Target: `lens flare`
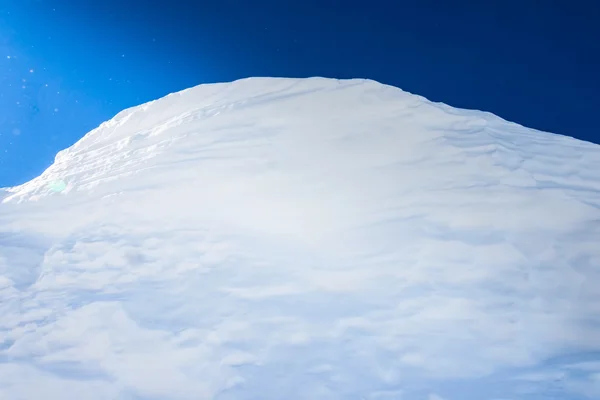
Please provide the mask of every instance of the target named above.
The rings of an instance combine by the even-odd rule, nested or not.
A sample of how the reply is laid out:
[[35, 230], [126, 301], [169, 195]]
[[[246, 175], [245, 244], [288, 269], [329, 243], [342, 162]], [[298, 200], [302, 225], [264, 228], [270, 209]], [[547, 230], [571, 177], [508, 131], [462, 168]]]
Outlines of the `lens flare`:
[[61, 192], [65, 190], [67, 186], [65, 182], [61, 180], [50, 183], [48, 186], [50, 189], [51, 190], [55, 192]]

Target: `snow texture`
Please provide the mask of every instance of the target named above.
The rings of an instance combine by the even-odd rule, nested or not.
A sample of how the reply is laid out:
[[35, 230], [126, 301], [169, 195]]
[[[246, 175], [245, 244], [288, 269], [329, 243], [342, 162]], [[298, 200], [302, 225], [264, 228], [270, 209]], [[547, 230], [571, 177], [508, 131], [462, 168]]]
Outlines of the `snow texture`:
[[55, 163], [37, 178], [19, 187], [0, 189], [0, 399], [82, 399], [270, 400], [293, 399], [421, 400], [600, 399], [600, 146], [512, 124], [489, 113], [457, 109], [368, 80], [251, 78], [234, 82], [198, 86], [120, 113], [56, 156]]

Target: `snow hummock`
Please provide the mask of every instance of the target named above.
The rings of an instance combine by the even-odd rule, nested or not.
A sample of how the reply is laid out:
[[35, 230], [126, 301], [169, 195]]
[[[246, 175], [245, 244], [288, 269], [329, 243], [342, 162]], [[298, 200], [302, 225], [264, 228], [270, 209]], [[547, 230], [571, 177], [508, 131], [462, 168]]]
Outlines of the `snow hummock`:
[[510, 123], [488, 113], [456, 109], [368, 80], [251, 78], [229, 83], [202, 85], [122, 112], [56, 156], [55, 163], [37, 178], [21, 186], [0, 190], [0, 399], [400, 399], [405, 400], [600, 399], [600, 146]]

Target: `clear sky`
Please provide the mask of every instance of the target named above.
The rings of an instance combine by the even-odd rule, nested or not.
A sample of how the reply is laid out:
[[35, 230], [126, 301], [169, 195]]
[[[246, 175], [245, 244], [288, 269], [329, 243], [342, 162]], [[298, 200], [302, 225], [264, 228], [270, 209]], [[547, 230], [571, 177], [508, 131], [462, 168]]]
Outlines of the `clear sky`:
[[497, 1], [453, 0], [373, 0], [363, 1], [301, 0], [233, 0], [191, 1], [113, 0], [93, 1], [71, 0], [0, 0], [0, 187], [21, 184], [40, 174], [54, 160], [54, 155], [121, 110], [197, 84], [231, 80], [251, 76], [370, 78], [457, 107], [485, 110], [530, 127], [600, 143], [600, 130], [596, 124], [600, 108], [600, 2], [589, 0], [507, 0]]

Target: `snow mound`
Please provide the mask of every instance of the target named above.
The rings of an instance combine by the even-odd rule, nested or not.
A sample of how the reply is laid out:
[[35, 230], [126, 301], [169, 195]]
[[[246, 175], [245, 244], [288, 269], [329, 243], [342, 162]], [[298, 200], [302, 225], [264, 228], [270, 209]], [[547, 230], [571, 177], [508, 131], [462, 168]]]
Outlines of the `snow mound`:
[[203, 85], [121, 112], [57, 155], [55, 163], [39, 177], [21, 186], [0, 190], [0, 399], [63, 399], [65, 393], [77, 399], [446, 399], [599, 399], [600, 393], [600, 146], [511, 124], [489, 113], [456, 109], [368, 80], [250, 78], [230, 83]]

